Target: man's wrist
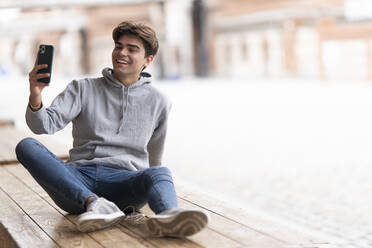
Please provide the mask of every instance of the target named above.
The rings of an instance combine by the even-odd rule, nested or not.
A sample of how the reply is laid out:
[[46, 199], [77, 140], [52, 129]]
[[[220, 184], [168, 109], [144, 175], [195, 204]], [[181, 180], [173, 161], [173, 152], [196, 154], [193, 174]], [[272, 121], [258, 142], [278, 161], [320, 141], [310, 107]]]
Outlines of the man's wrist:
[[36, 111], [40, 109], [42, 105], [41, 95], [39, 94], [33, 95], [35, 94], [30, 93], [29, 100], [29, 104], [30, 108], [34, 111]]
[[33, 106], [29, 100], [29, 108], [30, 106], [31, 110], [36, 111], [40, 109], [41, 109], [42, 105], [42, 102], [40, 102], [37, 106]]

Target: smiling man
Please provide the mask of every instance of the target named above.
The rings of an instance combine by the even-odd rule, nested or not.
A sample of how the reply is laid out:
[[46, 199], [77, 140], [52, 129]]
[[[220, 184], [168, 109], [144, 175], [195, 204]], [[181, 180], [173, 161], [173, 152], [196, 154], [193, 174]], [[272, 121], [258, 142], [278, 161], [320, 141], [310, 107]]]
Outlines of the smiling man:
[[50, 75], [36, 72], [48, 65], [35, 65], [29, 76], [30, 97], [26, 112], [26, 121], [30, 129], [37, 134], [53, 134], [72, 122], [73, 147], [70, 151], [70, 159], [66, 162], [61, 161], [37, 140], [30, 138], [23, 139], [16, 147], [17, 158], [60, 208], [72, 214], [78, 214], [78, 230], [85, 232], [93, 231], [111, 226], [121, 220], [133, 222], [143, 216], [137, 211], [147, 203], [155, 214], [146, 219], [144, 223], [150, 235], [160, 237], [168, 236], [175, 237], [183, 237], [195, 234], [204, 228], [208, 221], [208, 214], [199, 210], [187, 210], [178, 208], [177, 199], [170, 170], [161, 164], [167, 128], [167, 122], [171, 104], [167, 97], [151, 85], [151, 75], [142, 71], [153, 61], [158, 49], [158, 42], [154, 31], [146, 25], [132, 22], [122, 22], [113, 31], [114, 48], [112, 54], [113, 69], [105, 68], [102, 72], [103, 76], [98, 78], [88, 78], [72, 81], [63, 92], [59, 94], [47, 109], [42, 103], [41, 91], [48, 85], [37, 81]]

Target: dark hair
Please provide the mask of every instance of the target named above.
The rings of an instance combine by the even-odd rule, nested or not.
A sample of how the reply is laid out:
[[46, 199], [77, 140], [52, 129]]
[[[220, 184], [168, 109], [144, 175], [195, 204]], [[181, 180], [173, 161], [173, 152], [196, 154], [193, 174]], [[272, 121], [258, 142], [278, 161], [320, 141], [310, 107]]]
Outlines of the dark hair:
[[145, 48], [145, 57], [147, 57], [151, 55], [155, 56], [158, 50], [159, 46], [155, 31], [153, 29], [146, 25], [142, 23], [137, 23], [130, 21], [124, 21], [119, 24], [113, 31], [112, 37], [115, 42], [119, 40], [122, 35], [131, 34], [129, 35], [134, 35], [140, 38], [142, 41]]

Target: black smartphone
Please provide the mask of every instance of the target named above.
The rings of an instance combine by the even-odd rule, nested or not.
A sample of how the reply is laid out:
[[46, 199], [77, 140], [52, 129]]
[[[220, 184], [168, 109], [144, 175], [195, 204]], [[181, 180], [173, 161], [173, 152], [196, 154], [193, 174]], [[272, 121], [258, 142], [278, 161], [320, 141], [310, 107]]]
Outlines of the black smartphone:
[[46, 83], [46, 84], [50, 83], [52, 69], [53, 55], [54, 51], [54, 47], [52, 45], [48, 45], [42, 44], [39, 46], [38, 57], [38, 65], [43, 64], [48, 64], [48, 67], [43, 69], [38, 70], [38, 73], [49, 73], [50, 75], [49, 77], [45, 78], [38, 79], [38, 82]]

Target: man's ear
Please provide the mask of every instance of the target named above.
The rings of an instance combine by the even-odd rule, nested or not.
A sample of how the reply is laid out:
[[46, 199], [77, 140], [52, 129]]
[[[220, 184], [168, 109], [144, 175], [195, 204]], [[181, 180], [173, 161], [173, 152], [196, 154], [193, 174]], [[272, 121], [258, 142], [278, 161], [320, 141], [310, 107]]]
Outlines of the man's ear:
[[146, 61], [144, 65], [146, 67], [153, 61], [154, 57], [153, 55], [150, 55], [144, 59], [146, 59]]

